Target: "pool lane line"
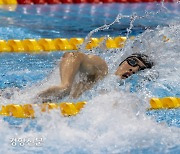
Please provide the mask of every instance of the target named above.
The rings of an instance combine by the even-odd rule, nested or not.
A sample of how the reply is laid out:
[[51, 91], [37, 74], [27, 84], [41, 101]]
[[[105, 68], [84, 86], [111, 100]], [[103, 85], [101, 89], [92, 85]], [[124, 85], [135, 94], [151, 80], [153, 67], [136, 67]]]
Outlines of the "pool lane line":
[[[141, 3], [145, 2], [148, 3], [152, 2], [150, 3], [157, 2], [162, 2], [163, 0], [0, 0], [0, 5], [5, 5], [14, 4], [12, 5], [21, 4], [28, 5], [39, 4], [43, 5], [44, 4], [59, 4], [63, 3], [68, 4], [72, 4], [76, 3], [74, 4], [87, 3], [94, 3], [92, 4], [97, 3], [97, 4], [100, 3]], [[179, 2], [176, 0], [164, 0], [165, 3], [166, 2]]]
[[48, 113], [52, 110], [56, 110], [58, 112], [62, 114], [60, 115], [67, 116], [73, 116], [77, 115], [84, 106], [85, 106], [86, 102], [84, 101], [82, 102], [73, 103], [69, 102], [53, 103], [34, 104], [23, 104], [25, 105], [14, 104], [2, 105], [0, 112], [0, 115], [5, 116], [11, 116], [17, 118], [34, 118], [38, 115], [44, 112]]
[[[84, 101], [81, 102], [77, 102], [75, 103], [69, 102], [53, 103], [35, 104], [24, 104], [22, 105], [18, 104], [14, 104], [2, 105], [0, 112], [0, 115], [5, 116], [11, 116], [17, 118], [34, 118], [38, 116], [36, 115], [43, 114], [43, 112], [49, 113], [53, 110], [57, 110], [56, 111], [61, 113], [61, 115], [66, 116], [74, 116], [78, 114], [85, 106], [88, 103]], [[163, 98], [151, 98], [150, 101], [150, 110], [167, 109], [175, 109], [180, 107], [180, 98], [176, 97], [165, 97]]]
[[150, 107], [151, 105], [150, 110], [154, 109], [152, 110], [159, 109], [170, 109], [179, 108], [180, 106], [180, 98], [176, 97], [165, 97], [163, 98], [152, 98], [150, 101]]
[[[12, 52], [23, 53], [21, 52], [30, 53], [39, 53], [43, 52], [60, 51], [74, 50], [78, 50], [79, 46], [84, 42], [84, 38], [69, 38], [71, 39], [63, 38], [58, 38], [52, 39], [46, 38], [42, 38], [37, 40], [36, 39], [14, 40], [0, 40], [0, 53], [3, 52]], [[87, 49], [92, 49], [97, 47], [103, 43], [105, 41], [105, 44], [108, 49], [119, 48], [123, 48], [126, 40], [126, 37], [123, 37], [119, 36], [113, 38], [111, 37], [107, 38], [107, 40], [104, 40], [104, 37], [98, 38], [90, 38], [90, 42], [87, 43], [86, 48]], [[132, 39], [134, 39], [134, 37], [129, 38]]]

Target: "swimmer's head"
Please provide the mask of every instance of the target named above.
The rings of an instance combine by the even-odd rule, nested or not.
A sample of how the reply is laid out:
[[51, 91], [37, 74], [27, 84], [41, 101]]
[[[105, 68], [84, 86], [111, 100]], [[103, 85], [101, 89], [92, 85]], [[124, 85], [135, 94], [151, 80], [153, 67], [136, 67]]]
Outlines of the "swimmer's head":
[[116, 73], [115, 71], [115, 75], [121, 76], [119, 77], [122, 79], [123, 79], [127, 78], [133, 74], [134, 74], [139, 71], [142, 70], [149, 68], [149, 69], [152, 68], [153, 64], [153, 63], [149, 58], [148, 56], [144, 54], [135, 53], [133, 54], [128, 57], [118, 65], [120, 66], [118, 67]]

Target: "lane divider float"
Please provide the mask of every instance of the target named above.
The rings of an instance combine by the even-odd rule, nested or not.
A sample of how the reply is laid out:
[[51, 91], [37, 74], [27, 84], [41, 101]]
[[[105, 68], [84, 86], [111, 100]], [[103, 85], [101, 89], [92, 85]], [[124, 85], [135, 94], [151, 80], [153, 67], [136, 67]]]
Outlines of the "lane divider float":
[[[77, 50], [79, 45], [80, 45], [84, 42], [84, 38], [69, 38], [71, 39], [63, 38], [58, 38], [52, 39], [46, 38], [42, 38], [38, 40], [34, 39], [16, 40], [0, 40], [0, 52], [30, 52], [39, 53], [43, 51], [47, 51], [46, 52], [50, 51], [73, 50]], [[126, 40], [126, 37], [123, 37], [119, 36], [117, 37], [111, 38], [111, 37], [106, 40], [106, 46], [108, 49], [113, 48], [120, 48], [124, 47], [124, 44]], [[91, 49], [97, 47], [104, 39], [104, 37], [100, 38], [90, 38], [90, 42], [87, 44], [86, 49]]]
[[[0, 0], [0, 5], [5, 5], [3, 4], [10, 5], [14, 5], [18, 4], [18, 1], [16, 0]], [[24, 1], [25, 1], [26, 0], [24, 0]]]
[[179, 108], [180, 106], [180, 98], [172, 97], [166, 97], [162, 98], [152, 98], [150, 101], [151, 108], [149, 109], [166, 109]]
[[81, 102], [73, 103], [67, 102], [64, 102], [60, 103], [52, 103], [34, 104], [28, 104], [20, 105], [16, 104], [2, 105], [0, 112], [0, 115], [5, 116], [11, 116], [17, 118], [35, 118], [37, 113], [35, 112], [50, 112], [50, 110], [56, 110], [60, 112], [63, 116], [73, 116], [77, 115], [84, 106], [87, 103], [85, 102]]
[[[0, 0], [0, 4], [30, 4], [28, 5], [37, 4], [52, 4], [69, 3], [69, 4], [76, 3], [133, 3], [150, 2], [162, 2], [163, 0]], [[166, 2], [177, 2], [177, 0], [164, 0], [165, 3]]]
[[[42, 113], [45, 112], [47, 113], [51, 111], [49, 110], [56, 110], [62, 114], [64, 116], [74, 116], [78, 114], [81, 110], [87, 103], [88, 102], [83, 101], [81, 102], [73, 103], [67, 102], [57, 103], [53, 103], [35, 104], [26, 104], [22, 105], [14, 104], [2, 105], [0, 112], [0, 115], [5, 116], [11, 116], [17, 118], [35, 118], [38, 113]], [[172, 97], [166, 97], [162, 98], [152, 98], [150, 101], [151, 110], [164, 109], [168, 109], [179, 108], [180, 106], [180, 98]]]

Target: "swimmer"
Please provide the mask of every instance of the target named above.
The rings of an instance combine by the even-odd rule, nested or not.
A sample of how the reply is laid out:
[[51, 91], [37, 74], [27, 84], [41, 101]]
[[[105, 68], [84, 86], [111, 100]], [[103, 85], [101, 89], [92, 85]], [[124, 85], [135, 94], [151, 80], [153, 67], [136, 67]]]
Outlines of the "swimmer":
[[[88, 90], [93, 87], [94, 84], [98, 81], [103, 79], [108, 73], [108, 67], [106, 63], [101, 57], [94, 55], [90, 55], [79, 52], [66, 52], [61, 59], [60, 64], [60, 72], [61, 84], [58, 86], [51, 87], [47, 90], [43, 91], [38, 95], [38, 99], [43, 102], [55, 102], [68, 95], [73, 98], [78, 98], [84, 91]], [[115, 75], [119, 76], [121, 80], [122, 79], [125, 79], [139, 71], [149, 68], [153, 67], [153, 62], [149, 59], [147, 55], [134, 53], [121, 62], [117, 68]], [[80, 81], [78, 82], [75, 81], [75, 75], [79, 72], [80, 74]]]

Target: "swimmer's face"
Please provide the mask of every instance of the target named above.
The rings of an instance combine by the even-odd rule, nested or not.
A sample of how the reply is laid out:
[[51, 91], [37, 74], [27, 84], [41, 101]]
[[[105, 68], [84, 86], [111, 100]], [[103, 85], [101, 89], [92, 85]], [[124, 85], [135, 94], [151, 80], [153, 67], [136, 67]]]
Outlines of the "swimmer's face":
[[123, 64], [120, 64], [115, 73], [115, 75], [118, 75], [121, 79], [125, 79], [132, 75], [133, 74], [134, 74], [140, 70], [140, 69], [145, 68], [145, 66], [138, 58], [134, 57], [130, 57], [128, 58], [123, 62], [121, 63]]

